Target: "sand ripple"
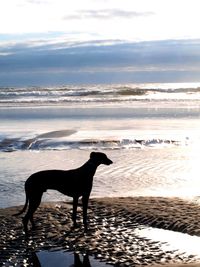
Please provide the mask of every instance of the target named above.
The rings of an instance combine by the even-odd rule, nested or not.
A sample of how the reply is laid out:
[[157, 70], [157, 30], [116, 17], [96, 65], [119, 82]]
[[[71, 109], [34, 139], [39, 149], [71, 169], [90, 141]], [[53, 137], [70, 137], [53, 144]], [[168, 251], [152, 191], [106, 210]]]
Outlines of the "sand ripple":
[[163, 229], [176, 231], [189, 234], [194, 235], [200, 236], [200, 223], [199, 219], [200, 209], [200, 204], [192, 202], [183, 200], [179, 198], [149, 197], [143, 197], [125, 198], [107, 198], [97, 199], [97, 202], [102, 205], [112, 206], [117, 212], [126, 210], [133, 221], [150, 226]]
[[[144, 228], [143, 224], [184, 232], [192, 234], [200, 235], [200, 224], [197, 217], [200, 210], [200, 206], [193, 204], [184, 202], [178, 199], [152, 198], [127, 198], [101, 199], [91, 200], [90, 204], [89, 217], [90, 226], [89, 231], [85, 234], [80, 220], [80, 227], [72, 231], [71, 212], [71, 206], [65, 203], [43, 204], [38, 210], [35, 216], [36, 222], [38, 227], [36, 231], [32, 232], [26, 238], [23, 232], [20, 218], [16, 218], [10, 215], [15, 213], [18, 208], [0, 209], [0, 216], [1, 223], [0, 234], [0, 249], [1, 253], [0, 266], [33, 266], [34, 262], [35, 252], [43, 250], [56, 250], [75, 251], [82, 254], [87, 253], [94, 256], [98, 259], [121, 267], [130, 266], [158, 264], [181, 263], [194, 262], [196, 259], [193, 255], [187, 256], [176, 251], [163, 251], [161, 247], [161, 242], [156, 242], [144, 237], [139, 236], [136, 230]], [[79, 210], [79, 219], [81, 219], [80, 208]]]

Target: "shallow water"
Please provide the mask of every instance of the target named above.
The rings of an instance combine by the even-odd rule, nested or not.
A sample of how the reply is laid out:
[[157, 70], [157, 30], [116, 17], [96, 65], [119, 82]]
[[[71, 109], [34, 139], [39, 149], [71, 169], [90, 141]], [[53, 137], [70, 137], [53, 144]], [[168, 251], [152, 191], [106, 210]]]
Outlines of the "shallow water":
[[[194, 198], [200, 196], [200, 185], [199, 174], [200, 170], [198, 150], [187, 147], [174, 147], [162, 149], [153, 148], [128, 150], [107, 150], [105, 151], [108, 156], [114, 163], [108, 167], [102, 165], [98, 168], [94, 178], [93, 188], [91, 197], [118, 196], [177, 196]], [[6, 207], [25, 203], [24, 202], [25, 197], [24, 192], [24, 181], [33, 173], [40, 170], [51, 169], [69, 169], [78, 167], [88, 159], [91, 151], [71, 149], [64, 151], [39, 151], [41, 152], [19, 151], [10, 153], [0, 152], [1, 170], [0, 177], [1, 207]], [[53, 190], [50, 190], [43, 194], [43, 200], [53, 201], [66, 200], [67, 197]]]
[[[94, 150], [105, 152], [112, 160], [114, 164], [110, 166], [100, 166], [95, 176], [92, 197], [113, 196], [177, 196], [194, 198], [200, 196], [200, 182], [199, 178], [200, 166], [200, 121], [196, 114], [188, 115], [186, 107], [177, 110], [175, 115], [170, 107], [169, 112], [161, 106], [157, 109], [153, 108], [143, 108], [139, 106], [132, 108], [122, 107], [96, 108], [91, 106], [78, 108], [42, 107], [4, 108], [0, 115], [0, 162], [1, 166], [0, 181], [1, 202], [0, 207], [6, 207], [24, 203], [24, 181], [34, 172], [47, 169], [69, 169], [78, 167], [88, 160], [90, 152]], [[64, 200], [67, 198], [53, 190], [44, 194], [44, 200]], [[199, 110], [191, 107], [188, 110], [193, 112]], [[179, 117], [181, 111], [185, 116]]]
[[61, 250], [59, 251], [41, 251], [37, 253], [36, 254], [41, 265], [41, 267], [56, 267], [54, 266], [61, 267], [81, 267], [79, 266], [86, 267], [105, 267], [114, 266], [97, 260], [90, 256], [86, 255], [82, 255], [70, 252], [65, 252]]
[[200, 261], [200, 237], [196, 236], [193, 236], [183, 233], [172, 231], [160, 229], [148, 227], [148, 228], [139, 229], [135, 232], [137, 232], [139, 236], [151, 239], [153, 241], [160, 242], [160, 248], [164, 251], [175, 251], [177, 250], [180, 254], [184, 253], [186, 257], [190, 255], [194, 255], [194, 258], [196, 258], [196, 260]]

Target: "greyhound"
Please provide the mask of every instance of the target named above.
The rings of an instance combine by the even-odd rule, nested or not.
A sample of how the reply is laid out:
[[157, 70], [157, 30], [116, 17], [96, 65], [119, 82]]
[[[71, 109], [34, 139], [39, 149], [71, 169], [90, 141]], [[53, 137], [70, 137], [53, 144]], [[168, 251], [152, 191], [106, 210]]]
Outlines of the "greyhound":
[[33, 218], [33, 214], [39, 206], [41, 202], [42, 195], [46, 190], [51, 189], [57, 190], [65, 195], [69, 196], [73, 198], [73, 209], [72, 216], [73, 226], [77, 227], [76, 219], [77, 211], [78, 200], [82, 195], [83, 213], [83, 223], [86, 230], [87, 230], [87, 214], [88, 202], [91, 191], [92, 190], [93, 178], [97, 168], [100, 164], [109, 165], [113, 163], [104, 153], [98, 152], [91, 152], [89, 160], [84, 164], [80, 167], [76, 169], [66, 170], [47, 170], [41, 171], [34, 173], [26, 180], [25, 184], [25, 188], [26, 200], [23, 209], [18, 213], [14, 215], [17, 216], [25, 212], [28, 205], [28, 210], [26, 214], [23, 219], [22, 218], [25, 233], [29, 232], [28, 231], [28, 223], [30, 219], [33, 230], [35, 226]]

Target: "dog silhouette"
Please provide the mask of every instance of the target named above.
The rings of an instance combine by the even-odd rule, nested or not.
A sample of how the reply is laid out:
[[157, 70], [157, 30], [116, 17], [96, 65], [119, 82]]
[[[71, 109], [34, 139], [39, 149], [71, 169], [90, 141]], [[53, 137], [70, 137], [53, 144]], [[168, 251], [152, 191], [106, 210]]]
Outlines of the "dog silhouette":
[[40, 204], [43, 193], [49, 189], [53, 189], [73, 198], [73, 210], [72, 214], [73, 226], [76, 227], [77, 208], [78, 202], [79, 197], [82, 197], [83, 213], [83, 223], [86, 230], [87, 230], [87, 214], [88, 202], [90, 194], [92, 189], [93, 181], [93, 177], [95, 173], [97, 168], [100, 164], [109, 165], [113, 163], [104, 153], [98, 152], [91, 152], [89, 160], [84, 164], [80, 167], [76, 169], [66, 170], [47, 170], [41, 171], [34, 173], [26, 180], [25, 184], [25, 188], [26, 200], [23, 209], [18, 213], [14, 215], [17, 216], [25, 212], [28, 206], [27, 212], [23, 219], [23, 223], [25, 234], [28, 230], [28, 222], [30, 221], [34, 229], [35, 225], [33, 217], [34, 212], [36, 211]]

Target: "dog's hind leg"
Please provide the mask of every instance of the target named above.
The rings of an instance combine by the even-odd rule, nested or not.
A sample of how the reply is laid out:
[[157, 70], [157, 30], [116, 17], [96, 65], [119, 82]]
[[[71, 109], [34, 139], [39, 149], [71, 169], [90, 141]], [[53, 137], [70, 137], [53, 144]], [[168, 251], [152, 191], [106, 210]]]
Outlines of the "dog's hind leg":
[[78, 197], [73, 197], [73, 211], [72, 215], [73, 225], [74, 228], [77, 227], [76, 219], [77, 215], [77, 211], [78, 201]]
[[23, 219], [24, 230], [26, 234], [28, 230], [28, 222], [30, 219], [30, 221], [34, 230], [35, 226], [33, 218], [33, 215], [35, 211], [36, 211], [39, 206], [41, 202], [42, 194], [42, 192], [35, 194], [30, 196], [29, 199], [29, 205], [28, 210], [26, 214]]

